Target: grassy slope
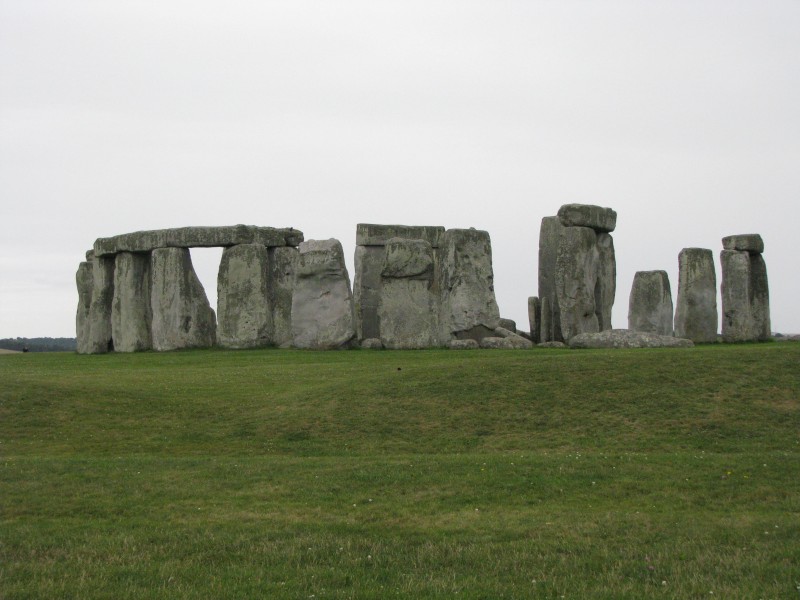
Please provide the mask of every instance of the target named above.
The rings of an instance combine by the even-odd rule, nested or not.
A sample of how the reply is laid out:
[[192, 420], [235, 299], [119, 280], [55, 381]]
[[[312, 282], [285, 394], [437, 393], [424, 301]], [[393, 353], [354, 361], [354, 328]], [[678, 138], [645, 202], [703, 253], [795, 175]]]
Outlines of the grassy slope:
[[800, 566], [800, 344], [766, 344], [649, 351], [451, 351], [379, 352], [204, 351], [93, 356], [29, 354], [1, 357], [0, 368], [0, 597], [230, 598], [251, 597], [348, 597], [588, 598], [797, 597]]

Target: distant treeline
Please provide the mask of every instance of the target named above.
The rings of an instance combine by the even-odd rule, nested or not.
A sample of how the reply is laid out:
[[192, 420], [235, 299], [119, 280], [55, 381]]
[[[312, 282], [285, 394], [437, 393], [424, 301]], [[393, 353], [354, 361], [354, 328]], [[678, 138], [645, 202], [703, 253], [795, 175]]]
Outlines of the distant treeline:
[[34, 338], [19, 338], [14, 338], [0, 339], [0, 349], [23, 351], [27, 348], [28, 351], [37, 352], [76, 351], [76, 338], [52, 338], [48, 337]]

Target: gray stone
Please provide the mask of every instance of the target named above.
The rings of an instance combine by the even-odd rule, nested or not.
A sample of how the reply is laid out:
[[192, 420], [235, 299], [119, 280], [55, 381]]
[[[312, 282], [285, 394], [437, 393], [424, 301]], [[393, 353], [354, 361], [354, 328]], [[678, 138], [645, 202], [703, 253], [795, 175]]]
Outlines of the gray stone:
[[540, 341], [541, 331], [541, 303], [538, 297], [528, 297], [528, 310], [529, 328], [531, 339], [534, 343], [538, 343]]
[[116, 255], [114, 275], [114, 293], [112, 307], [112, 333], [114, 350], [120, 352], [134, 352], [152, 349], [151, 326], [151, 290], [150, 255], [123, 252]]
[[152, 341], [154, 350], [170, 350], [213, 346], [216, 336], [216, 320], [214, 311], [210, 307], [206, 294], [193, 268], [189, 250], [184, 248], [159, 248], [152, 251], [151, 272]]
[[715, 342], [717, 338], [718, 319], [716, 297], [716, 278], [712, 250], [697, 248], [684, 248], [679, 255], [679, 280], [674, 322], [675, 336], [689, 339], [696, 343]]
[[87, 353], [105, 353], [113, 350], [113, 340], [111, 320], [114, 292], [114, 274], [115, 258], [111, 257], [95, 257], [92, 263], [92, 279], [93, 285], [91, 302], [89, 312], [88, 340], [86, 346]]
[[457, 339], [455, 340], [451, 340], [447, 345], [449, 349], [458, 350], [463, 350], [480, 349], [480, 344], [476, 340], [470, 339], [465, 339], [461, 340]]
[[99, 238], [95, 241], [94, 248], [95, 255], [99, 257], [124, 252], [149, 252], [157, 248], [226, 247], [241, 244], [259, 243], [269, 247], [278, 246], [297, 246], [303, 239], [303, 232], [292, 228], [277, 229], [277, 228], [242, 225], [209, 227], [189, 227], [135, 232], [106, 238]]
[[380, 339], [374, 338], [369, 338], [363, 340], [359, 346], [363, 349], [378, 350], [383, 349], [383, 345]]
[[570, 227], [574, 226], [591, 228], [597, 232], [613, 232], [616, 226], [617, 213], [614, 210], [594, 205], [578, 204], [567, 204], [560, 207], [558, 212], [558, 216], [562, 224], [566, 227]]
[[494, 291], [491, 246], [490, 238], [488, 232], [472, 229], [451, 229], [446, 231], [443, 245], [439, 252], [440, 271], [441, 313], [442, 339], [446, 341], [454, 337], [460, 338], [459, 332], [475, 332], [484, 329], [493, 330], [499, 325], [500, 317]]
[[611, 319], [616, 290], [616, 266], [614, 245], [612, 236], [607, 233], [597, 233], [597, 240], [598, 257], [597, 280], [595, 290], [595, 312], [597, 316], [600, 331], [612, 329]]
[[633, 331], [643, 332], [669, 336], [673, 335], [673, 305], [669, 280], [667, 272], [662, 270], [654, 271], [640, 271], [635, 273], [629, 300], [628, 323], [628, 328]]
[[293, 347], [309, 349], [333, 349], [345, 346], [356, 337], [352, 295], [341, 244], [337, 239], [311, 240], [300, 243], [292, 305], [292, 321]]
[[694, 345], [690, 340], [644, 332], [635, 332], [623, 329], [617, 329], [593, 333], [583, 333], [573, 337], [568, 342], [570, 347], [579, 349], [594, 348], [652, 348], [673, 347], [686, 348]]
[[543, 217], [541, 222], [539, 240], [538, 273], [538, 289], [541, 306], [541, 322], [540, 337], [541, 341], [561, 340], [560, 323], [555, 285], [556, 263], [561, 234], [564, 228], [558, 217]]
[[759, 254], [764, 252], [764, 244], [763, 240], [759, 234], [739, 234], [722, 238], [723, 249], [728, 250], [744, 251]]
[[361, 246], [385, 246], [391, 238], [416, 239], [425, 241], [433, 248], [439, 248], [446, 228], [439, 226], [417, 226], [395, 225], [365, 224], [357, 224], [356, 237], [356, 245]]
[[515, 349], [513, 342], [507, 338], [490, 336], [491, 337], [486, 337], [480, 340], [479, 344], [482, 349]]
[[771, 338], [770, 325], [769, 295], [766, 268], [762, 255], [745, 251], [723, 250], [720, 255], [722, 271], [721, 291], [722, 303], [722, 339], [727, 342], [764, 341]]
[[500, 317], [500, 321], [499, 326], [510, 331], [515, 332], [517, 331], [516, 323], [514, 320]]
[[595, 291], [598, 278], [599, 254], [597, 246], [597, 235], [593, 229], [575, 226], [563, 228], [559, 246], [555, 274], [556, 298], [559, 308], [561, 331], [563, 339], [567, 340], [580, 333], [590, 333], [599, 331], [599, 324], [596, 312]]
[[78, 353], [83, 354], [91, 353], [90, 338], [90, 309], [93, 290], [93, 269], [91, 259], [80, 263], [79, 267], [76, 273], [76, 282], [78, 293], [78, 305], [76, 313], [76, 349]]
[[272, 343], [282, 348], [291, 345], [292, 337], [292, 303], [295, 275], [295, 270], [299, 252], [297, 248], [290, 246], [269, 248], [268, 252], [269, 260], [268, 294], [269, 304], [272, 310]]
[[217, 314], [218, 318], [216, 342], [219, 346], [227, 348], [248, 348], [268, 346], [272, 341], [272, 312], [268, 300], [268, 275], [269, 271], [267, 247], [261, 244], [241, 244], [224, 248], [219, 267], [217, 282]]
[[439, 345], [437, 297], [432, 293], [433, 263], [433, 249], [425, 240], [407, 240], [393, 237], [386, 243], [382, 271], [382, 277], [379, 298], [378, 317], [380, 325], [380, 340], [387, 349], [399, 349], [426, 348]]
[[513, 331], [510, 330], [503, 327], [497, 327], [494, 331], [495, 336], [502, 338], [508, 341], [512, 348], [517, 349], [528, 349], [532, 348], [533, 344], [530, 340], [526, 339], [522, 336]]
[[540, 348], [563, 349], [568, 347], [565, 343], [557, 341], [550, 341], [548, 342], [541, 342], [536, 346]]

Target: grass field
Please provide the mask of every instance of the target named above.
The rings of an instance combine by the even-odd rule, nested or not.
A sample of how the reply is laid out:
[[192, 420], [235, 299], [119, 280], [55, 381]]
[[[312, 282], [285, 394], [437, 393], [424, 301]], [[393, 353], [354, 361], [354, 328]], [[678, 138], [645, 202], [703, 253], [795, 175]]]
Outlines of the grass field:
[[72, 354], [24, 354], [0, 356], [0, 598], [800, 598], [800, 344], [771, 343], [656, 350], [578, 351], [207, 351], [80, 356]]

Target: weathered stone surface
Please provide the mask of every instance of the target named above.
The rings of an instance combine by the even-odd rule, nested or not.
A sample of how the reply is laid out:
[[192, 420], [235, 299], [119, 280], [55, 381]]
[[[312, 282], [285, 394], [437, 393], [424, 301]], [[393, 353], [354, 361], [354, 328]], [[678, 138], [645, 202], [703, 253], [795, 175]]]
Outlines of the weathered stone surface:
[[613, 232], [616, 226], [617, 213], [614, 210], [594, 205], [578, 204], [567, 204], [560, 207], [558, 212], [558, 216], [562, 224], [566, 227], [570, 227], [574, 226], [591, 228], [597, 232]]
[[452, 340], [447, 344], [449, 349], [458, 350], [463, 350], [480, 349], [480, 344], [476, 340], [470, 339], [465, 339], [461, 340], [457, 339], [456, 340]]
[[367, 338], [362, 341], [360, 345], [362, 349], [378, 350], [383, 349], [383, 345], [380, 339], [374, 338]]
[[482, 349], [515, 349], [512, 341], [506, 338], [490, 336], [491, 337], [486, 337], [480, 340], [479, 344]]
[[384, 246], [392, 238], [415, 239], [426, 241], [433, 248], [438, 248], [441, 243], [446, 228], [439, 226], [418, 226], [396, 225], [366, 224], [357, 224], [356, 241], [357, 246]]
[[272, 312], [268, 296], [268, 278], [269, 268], [267, 247], [261, 244], [241, 244], [225, 248], [223, 252], [218, 270], [217, 287], [217, 344], [222, 347], [231, 348], [247, 348], [267, 346], [272, 342]]
[[541, 341], [561, 340], [560, 320], [556, 298], [555, 278], [557, 257], [561, 234], [564, 227], [557, 216], [543, 217], [541, 222], [539, 240], [538, 273], [538, 289], [541, 306], [541, 322], [540, 337]]
[[745, 251], [759, 254], [764, 252], [764, 244], [763, 240], [759, 234], [739, 234], [722, 238], [723, 249], [728, 250]]
[[151, 290], [150, 255], [123, 252], [116, 255], [114, 275], [114, 293], [112, 307], [112, 333], [114, 350], [120, 352], [134, 352], [152, 349], [151, 326]]
[[278, 246], [296, 246], [303, 241], [303, 232], [292, 228], [277, 229], [277, 228], [242, 225], [209, 227], [190, 227], [134, 232], [107, 238], [99, 238], [95, 241], [94, 248], [95, 255], [99, 257], [124, 252], [149, 252], [157, 248], [226, 247], [241, 244], [259, 243], [269, 247]]
[[210, 307], [206, 294], [193, 268], [189, 250], [184, 248], [158, 248], [152, 252], [151, 271], [152, 342], [154, 350], [167, 350], [213, 346], [216, 336], [216, 320], [214, 311]]
[[485, 231], [470, 229], [450, 229], [445, 232], [443, 245], [439, 251], [441, 282], [440, 286], [441, 298], [441, 321], [442, 339], [446, 341], [454, 337], [460, 337], [458, 332], [473, 331], [481, 327], [493, 331], [499, 324], [500, 316], [494, 293], [491, 245], [489, 234]]
[[667, 272], [662, 270], [654, 271], [640, 271], [635, 274], [629, 299], [628, 328], [633, 331], [643, 332], [669, 336], [673, 334], [673, 305], [669, 280]]
[[722, 271], [721, 291], [722, 303], [722, 337], [725, 342], [764, 341], [771, 338], [770, 324], [769, 295], [766, 268], [763, 257], [759, 254], [733, 250], [723, 250], [720, 255]]
[[89, 313], [89, 334], [86, 348], [88, 353], [105, 353], [113, 350], [113, 340], [111, 320], [114, 291], [114, 273], [115, 259], [111, 257], [95, 257], [92, 263], [92, 275], [93, 287]]
[[561, 331], [563, 339], [567, 340], [580, 333], [590, 333], [599, 331], [599, 324], [596, 312], [595, 291], [598, 278], [599, 255], [597, 245], [597, 235], [593, 229], [578, 226], [564, 228], [558, 250], [555, 276], [556, 298], [559, 308]]
[[541, 334], [541, 303], [538, 297], [528, 297], [528, 309], [529, 329], [532, 343], [539, 343]]
[[291, 345], [292, 337], [292, 324], [291, 320], [295, 270], [300, 250], [292, 246], [268, 248], [269, 262], [268, 293], [269, 302], [272, 310], [272, 341], [275, 346], [284, 347]]
[[499, 326], [515, 333], [517, 329], [515, 320], [500, 317]]
[[560, 349], [567, 348], [567, 345], [565, 343], [557, 341], [551, 341], [547, 342], [541, 342], [536, 346], [542, 348], [547, 348]]
[[717, 338], [718, 318], [716, 298], [716, 278], [712, 250], [697, 248], [684, 248], [679, 255], [679, 281], [674, 322], [675, 337], [691, 339], [695, 343], [708, 342], [715, 342]]
[[391, 238], [385, 247], [381, 286], [379, 297], [378, 317], [380, 325], [380, 340], [387, 349], [398, 349], [426, 348], [439, 345], [438, 316], [437, 298], [432, 292], [433, 264], [433, 249], [426, 241]]
[[494, 331], [495, 336], [507, 340], [513, 349], [530, 349], [533, 345], [531, 341], [512, 331], [503, 327], [497, 327]]
[[616, 265], [614, 245], [612, 236], [607, 233], [597, 233], [598, 262], [597, 273], [597, 280], [595, 290], [595, 311], [598, 321], [598, 326], [600, 331], [608, 330], [612, 328], [611, 320], [612, 310], [615, 298], [616, 286]]
[[79, 354], [91, 353], [91, 347], [89, 343], [90, 337], [90, 309], [93, 290], [93, 269], [91, 260], [87, 261], [81, 262], [76, 273], [76, 282], [78, 293], [78, 305], [76, 313], [76, 349]]
[[691, 347], [695, 344], [690, 340], [644, 332], [635, 332], [623, 329], [617, 329], [593, 333], [582, 333], [571, 338], [568, 343], [571, 348], [649, 348], [672, 347]]
[[332, 349], [341, 347], [349, 343], [356, 335], [352, 295], [341, 244], [337, 239], [311, 240], [300, 243], [292, 305], [292, 321], [293, 347], [309, 349]]

